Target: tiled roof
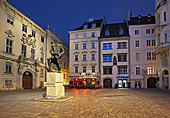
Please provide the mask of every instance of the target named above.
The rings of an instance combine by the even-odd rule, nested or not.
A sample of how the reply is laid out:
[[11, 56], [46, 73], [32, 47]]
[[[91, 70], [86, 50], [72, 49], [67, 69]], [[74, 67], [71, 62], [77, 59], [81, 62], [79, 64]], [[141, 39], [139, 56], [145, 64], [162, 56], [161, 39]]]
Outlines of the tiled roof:
[[140, 15], [140, 19], [138, 15], [138, 17], [131, 17], [131, 18], [129, 22], [128, 21], [129, 25], [138, 25], [151, 24], [155, 24], [155, 17], [153, 16], [147, 17], [149, 16], [145, 16], [141, 17]]
[[83, 30], [84, 29], [84, 25], [87, 24], [88, 25], [87, 29], [88, 29], [92, 28], [92, 24], [96, 23], [96, 28], [99, 28], [101, 26], [102, 22], [103, 19], [98, 19], [100, 20], [95, 20], [91, 22], [86, 23], [88, 22], [86, 22], [81, 26], [75, 29], [76, 30]]
[[[128, 27], [127, 28], [127, 23], [117, 23], [113, 24], [109, 24], [103, 25], [103, 27], [101, 33], [100, 38], [104, 38], [117, 37], [129, 36]], [[106, 37], [105, 32], [108, 30], [109, 31], [109, 35], [107, 36]], [[123, 31], [123, 34], [119, 34], [120, 29], [124, 30]]]

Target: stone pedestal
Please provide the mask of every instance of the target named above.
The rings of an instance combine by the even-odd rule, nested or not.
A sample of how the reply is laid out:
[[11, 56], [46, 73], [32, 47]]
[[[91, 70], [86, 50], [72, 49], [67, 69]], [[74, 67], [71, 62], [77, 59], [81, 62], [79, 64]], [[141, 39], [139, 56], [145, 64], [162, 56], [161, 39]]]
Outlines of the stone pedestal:
[[63, 97], [65, 97], [65, 87], [63, 85], [63, 74], [61, 73], [51, 72], [47, 72], [47, 82], [44, 83], [44, 84], [46, 88], [46, 98], [49, 99], [57, 99]]

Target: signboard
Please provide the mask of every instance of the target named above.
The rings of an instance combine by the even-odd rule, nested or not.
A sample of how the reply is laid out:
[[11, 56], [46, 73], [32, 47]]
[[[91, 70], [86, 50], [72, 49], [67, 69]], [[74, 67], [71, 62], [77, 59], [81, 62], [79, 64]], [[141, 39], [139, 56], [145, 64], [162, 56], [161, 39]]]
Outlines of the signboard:
[[118, 74], [117, 77], [128, 77], [128, 74]]
[[81, 73], [80, 77], [81, 76], [83, 77], [86, 76], [97, 76], [99, 74], [95, 73]]
[[47, 87], [55, 87], [55, 83], [44, 82], [44, 86]]

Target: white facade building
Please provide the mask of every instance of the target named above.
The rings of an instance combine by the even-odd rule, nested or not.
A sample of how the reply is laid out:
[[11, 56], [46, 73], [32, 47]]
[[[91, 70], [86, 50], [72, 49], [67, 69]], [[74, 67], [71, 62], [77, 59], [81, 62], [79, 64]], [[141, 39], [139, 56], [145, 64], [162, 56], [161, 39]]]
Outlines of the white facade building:
[[131, 88], [154, 88], [156, 87], [157, 69], [157, 60], [155, 50], [156, 45], [156, 41], [154, 32], [155, 28], [155, 18], [150, 14], [147, 16], [143, 16], [139, 15], [138, 17], [129, 17], [128, 15], [132, 15], [129, 13], [127, 13], [127, 17], [128, 22], [129, 26], [130, 42], [130, 74]]

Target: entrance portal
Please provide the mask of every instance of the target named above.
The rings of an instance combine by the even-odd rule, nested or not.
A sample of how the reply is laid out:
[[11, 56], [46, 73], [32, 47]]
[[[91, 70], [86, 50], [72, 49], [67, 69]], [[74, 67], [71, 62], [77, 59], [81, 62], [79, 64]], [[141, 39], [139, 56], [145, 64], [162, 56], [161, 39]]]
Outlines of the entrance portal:
[[23, 89], [32, 89], [32, 75], [29, 71], [25, 71], [27, 72], [24, 72], [23, 76], [22, 85]]
[[166, 70], [164, 70], [162, 74], [162, 88], [168, 89], [169, 87], [169, 72]]
[[112, 88], [112, 80], [110, 79], [104, 79], [104, 88]]
[[147, 79], [147, 88], [156, 88], [156, 78], [155, 77], [151, 77]]

